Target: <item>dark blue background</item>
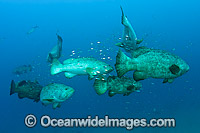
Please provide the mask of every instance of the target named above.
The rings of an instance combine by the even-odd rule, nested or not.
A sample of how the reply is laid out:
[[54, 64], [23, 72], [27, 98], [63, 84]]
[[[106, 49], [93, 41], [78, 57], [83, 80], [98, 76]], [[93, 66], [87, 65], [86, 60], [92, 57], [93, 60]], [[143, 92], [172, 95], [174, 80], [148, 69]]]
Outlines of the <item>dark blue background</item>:
[[[43, 115], [49, 115], [55, 118], [84, 118], [91, 114], [93, 116], [98, 115], [102, 117], [105, 115], [115, 118], [176, 118], [176, 128], [139, 128], [134, 130], [141, 133], [146, 132], [163, 133], [167, 132], [174, 133], [186, 133], [191, 132], [196, 133], [200, 132], [199, 125], [200, 112], [199, 79], [199, 56], [200, 4], [198, 0], [137, 0], [68, 0], [68, 2], [62, 0], [58, 1], [52, 0], [41, 0], [37, 2], [33, 0], [0, 0], [0, 38], [6, 38], [0, 40], [0, 59], [1, 63], [0, 68], [1, 76], [0, 101], [0, 133], [15, 132], [29, 132], [33, 133], [38, 132], [83, 132], [126, 132], [125, 129], [116, 128], [110, 129], [106, 128], [100, 129], [83, 129], [49, 128], [45, 129], [38, 124], [35, 128], [29, 129], [24, 124], [24, 119], [27, 114], [34, 114], [39, 118]], [[111, 98], [106, 94], [99, 97], [92, 88], [94, 80], [88, 81], [87, 76], [78, 76], [69, 80], [64, 77], [64, 72], [55, 76], [50, 76], [50, 67], [46, 60], [47, 54], [57, 42], [56, 34], [57, 32], [63, 37], [63, 55], [60, 60], [64, 60], [71, 57], [72, 50], [76, 50], [74, 57], [83, 57], [92, 56], [98, 59], [102, 58], [98, 50], [103, 50], [104, 55], [113, 59], [105, 61], [114, 66], [116, 53], [118, 49], [114, 44], [120, 41], [117, 39], [122, 36], [123, 27], [121, 24], [121, 16], [120, 5], [124, 7], [124, 11], [136, 32], [137, 36], [145, 39], [142, 45], [146, 46], [170, 51], [184, 59], [190, 66], [190, 71], [186, 74], [178, 78], [171, 84], [162, 84], [162, 80], [156, 79], [149, 79], [142, 81], [143, 87], [140, 93], [134, 93], [127, 97], [121, 95], [117, 95]], [[63, 83], [74, 88], [75, 92], [71, 98], [62, 104], [61, 108], [53, 110], [51, 105], [46, 107], [42, 106], [41, 102], [35, 103], [28, 99], [18, 99], [17, 95], [9, 96], [9, 91], [10, 83], [12, 79], [19, 81], [24, 79], [29, 80], [38, 80], [42, 85], [46, 85], [52, 82]], [[12, 74], [12, 70], [16, 67], [25, 64], [30, 64], [34, 66], [34, 72], [28, 73], [18, 77]], [[25, 34], [37, 24], [40, 28], [30, 35]], [[132, 78], [132, 71], [126, 75]], [[101, 44], [96, 44], [99, 40]], [[91, 51], [92, 46], [95, 50]], [[116, 72], [110, 73], [116, 75]], [[94, 43], [93, 47], [90, 43]]]

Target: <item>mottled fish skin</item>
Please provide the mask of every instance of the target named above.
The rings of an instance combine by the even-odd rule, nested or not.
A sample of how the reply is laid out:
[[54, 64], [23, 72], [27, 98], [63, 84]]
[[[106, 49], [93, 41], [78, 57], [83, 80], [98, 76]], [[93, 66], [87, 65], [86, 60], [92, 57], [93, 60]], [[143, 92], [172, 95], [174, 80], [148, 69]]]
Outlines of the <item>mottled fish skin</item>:
[[120, 77], [127, 72], [133, 70], [135, 70], [134, 75], [134, 79], [137, 80], [142, 80], [151, 77], [153, 78], [170, 79], [172, 83], [173, 79], [178, 77], [189, 71], [189, 67], [187, 63], [179, 57], [166, 51], [157, 49], [153, 49], [142, 47], [137, 49], [132, 53], [132, 59], [128, 57], [122, 52], [120, 51], [118, 52], [116, 64], [115, 64], [118, 75]]
[[74, 89], [70, 87], [63, 84], [51, 83], [53, 84], [50, 84], [42, 88], [42, 90], [40, 94], [40, 101], [45, 105], [59, 103], [59, 104], [70, 98], [73, 94], [74, 93]]
[[[115, 93], [116, 94], [121, 94], [128, 95], [133, 92], [139, 90], [141, 90], [139, 89], [143, 86], [142, 85], [140, 82], [136, 82], [135, 80], [131, 78], [123, 77], [120, 78], [116, 76], [109, 76], [107, 80], [108, 88], [108, 90]], [[130, 90], [126, 89], [130, 86], [135, 86]]]
[[111, 97], [115, 95], [116, 94], [124, 94], [122, 95], [127, 96], [129, 95], [133, 92], [135, 91], [139, 91], [142, 86], [143, 85], [139, 82], [136, 82], [134, 79], [130, 78], [122, 77], [120, 78], [116, 76], [109, 76], [107, 79], [102, 77], [100, 77], [96, 78], [96, 79], [93, 86], [97, 94], [100, 95], [104, 94], [107, 90], [108, 92], [109, 90], [108, 95]]
[[[85, 70], [87, 69], [85, 68], [91, 68], [95, 70], [93, 71], [98, 71], [103, 74], [105, 73], [105, 74], [110, 72], [114, 69], [112, 67], [104, 62], [97, 60], [93, 58], [79, 58], [75, 59], [69, 59], [64, 61], [63, 63], [66, 69], [70, 69], [69, 72], [71, 72], [79, 74], [87, 74]], [[76, 70], [80, 70], [80, 71], [77, 72], [78, 71]]]
[[14, 93], [18, 93], [18, 96], [20, 99], [25, 98], [32, 99], [36, 102], [38, 102], [40, 99], [40, 93], [43, 87], [44, 86], [42, 86], [37, 82], [27, 81], [25, 82], [27, 83], [23, 84], [21, 83], [26, 81], [23, 81], [21, 82], [20, 82], [15, 85], [15, 89], [14, 89], [12, 94], [9, 95], [12, 95]]
[[108, 73], [112, 71], [113, 71], [113, 67], [112, 67], [104, 62], [97, 60], [94, 58], [72, 58], [65, 60], [62, 65], [59, 61], [54, 62], [52, 65], [51, 69], [51, 73], [52, 75], [56, 74], [60, 72], [65, 72], [65, 76], [68, 78], [70, 78], [76, 75], [88, 75], [92, 78], [97, 75], [107, 74]]

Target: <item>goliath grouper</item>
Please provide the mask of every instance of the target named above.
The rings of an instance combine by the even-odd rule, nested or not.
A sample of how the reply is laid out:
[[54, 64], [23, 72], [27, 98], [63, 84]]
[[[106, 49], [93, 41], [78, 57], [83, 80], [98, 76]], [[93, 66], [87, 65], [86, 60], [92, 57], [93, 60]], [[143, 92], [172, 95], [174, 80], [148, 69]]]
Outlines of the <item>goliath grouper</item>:
[[15, 84], [14, 80], [12, 80], [11, 85], [10, 91], [10, 95], [15, 94], [13, 93], [18, 93], [18, 96], [20, 99], [25, 98], [33, 99], [36, 103], [37, 102], [40, 100], [40, 93], [43, 87], [43, 86], [40, 85], [37, 81], [33, 82], [24, 80], [16, 84]]
[[130, 53], [134, 51], [143, 40], [144, 39], [139, 40], [137, 39], [135, 31], [134, 32], [133, 28], [125, 15], [122, 8], [121, 6], [122, 16], [121, 22], [124, 26], [124, 30], [122, 40], [123, 41], [114, 45], [124, 48], [124, 49], [127, 50], [125, 51]]
[[101, 77], [96, 79], [93, 86], [94, 86], [95, 90], [98, 95], [100, 95], [104, 94], [107, 90], [109, 91], [108, 95], [111, 97], [115, 95], [116, 94], [123, 94], [123, 96], [127, 96], [131, 94], [132, 92], [139, 91], [142, 86], [143, 85], [139, 82], [136, 82], [134, 79], [130, 78], [122, 77], [120, 78], [116, 76], [110, 76], [106, 79], [105, 79]]
[[31, 72], [33, 68], [32, 67], [31, 65], [21, 65], [23, 66], [16, 67], [13, 71], [14, 74], [19, 75], [26, 73]]
[[116, 63], [115, 65], [118, 76], [121, 77], [127, 72], [132, 70], [136, 70], [135, 71], [133, 76], [136, 81], [143, 80], [150, 77], [164, 79], [163, 83], [167, 82], [172, 83], [174, 79], [184, 74], [189, 71], [189, 67], [187, 63], [179, 57], [166, 51], [161, 50], [157, 49], [152, 49], [144, 47], [141, 47], [132, 52], [132, 59], [124, 54], [121, 50], [119, 50], [116, 59]]
[[57, 33], [58, 42], [57, 40], [57, 45], [52, 49], [50, 53], [49, 53], [47, 58], [48, 62], [52, 63], [53, 61], [53, 59], [59, 59], [61, 57], [62, 49], [62, 45], [63, 39], [62, 41], [61, 35], [60, 37]]
[[104, 62], [97, 60], [94, 58], [71, 58], [64, 61], [62, 65], [58, 60], [54, 59], [54, 60], [51, 67], [51, 74], [54, 75], [61, 72], [65, 72], [65, 77], [70, 78], [71, 78], [77, 75], [89, 75], [89, 78], [87, 79], [91, 80], [95, 76], [109, 73], [109, 72], [113, 71], [113, 68], [109, 65]]
[[63, 84], [62, 84], [53, 83], [48, 85], [43, 88], [42, 89], [42, 90], [40, 94], [40, 100], [42, 103], [42, 104], [46, 106], [46, 105], [53, 104], [53, 109], [57, 109], [56, 108], [61, 106], [61, 103], [65, 101], [70, 98], [73, 94], [74, 93], [74, 89], [70, 87]]

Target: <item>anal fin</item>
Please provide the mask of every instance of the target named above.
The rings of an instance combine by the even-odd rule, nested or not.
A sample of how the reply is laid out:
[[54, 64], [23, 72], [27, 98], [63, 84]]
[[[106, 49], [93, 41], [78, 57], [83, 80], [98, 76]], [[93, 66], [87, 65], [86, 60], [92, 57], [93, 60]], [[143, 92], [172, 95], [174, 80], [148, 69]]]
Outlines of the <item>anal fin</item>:
[[77, 75], [78, 74], [68, 73], [70, 72], [65, 72], [64, 74], [66, 78], [70, 79], [71, 78]]
[[61, 104], [59, 103], [53, 103], [53, 109], [56, 109], [57, 107], [60, 108], [61, 106]]
[[144, 80], [144, 79], [148, 78], [148, 77], [147, 73], [143, 72], [135, 71], [133, 75], [133, 77], [135, 81]]
[[168, 83], [166, 82], [171, 83], [175, 80], [173, 79], [165, 79], [164, 78], [163, 83]]

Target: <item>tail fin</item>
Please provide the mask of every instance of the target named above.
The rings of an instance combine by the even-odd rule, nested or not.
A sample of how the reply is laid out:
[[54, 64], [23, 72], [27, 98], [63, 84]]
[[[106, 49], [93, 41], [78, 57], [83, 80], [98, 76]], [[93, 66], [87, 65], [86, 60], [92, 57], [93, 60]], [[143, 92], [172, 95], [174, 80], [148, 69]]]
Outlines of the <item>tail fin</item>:
[[107, 90], [107, 81], [103, 78], [97, 78], [97, 80], [96, 78], [93, 86], [97, 94], [100, 95], [104, 94]]
[[124, 24], [125, 15], [124, 14], [122, 6], [120, 6], [122, 14], [121, 21], [122, 24]]
[[62, 52], [62, 44], [63, 40], [62, 37], [57, 34], [56, 34], [58, 39], [57, 44], [59, 49], [58, 50], [58, 55], [59, 53], [58, 58], [62, 57], [61, 56]]
[[57, 42], [58, 44], [62, 44], [63, 40], [61, 36], [57, 34], [56, 33], [58, 41]]
[[10, 91], [10, 95], [14, 94], [15, 92], [15, 87], [16, 89], [14, 80], [12, 80], [11, 83]]
[[120, 6], [122, 14], [121, 21], [122, 24], [126, 26], [128, 26], [128, 22], [129, 23], [126, 16], [125, 16], [122, 6]]
[[63, 65], [56, 59], [53, 59], [51, 66], [51, 74], [54, 75], [59, 73], [62, 72]]
[[130, 67], [127, 65], [130, 65], [131, 59], [131, 58], [127, 56], [120, 50], [119, 50], [117, 55], [116, 58], [116, 62], [115, 66], [117, 73], [118, 77], [122, 77], [123, 75], [129, 71], [131, 70], [127, 67]]

